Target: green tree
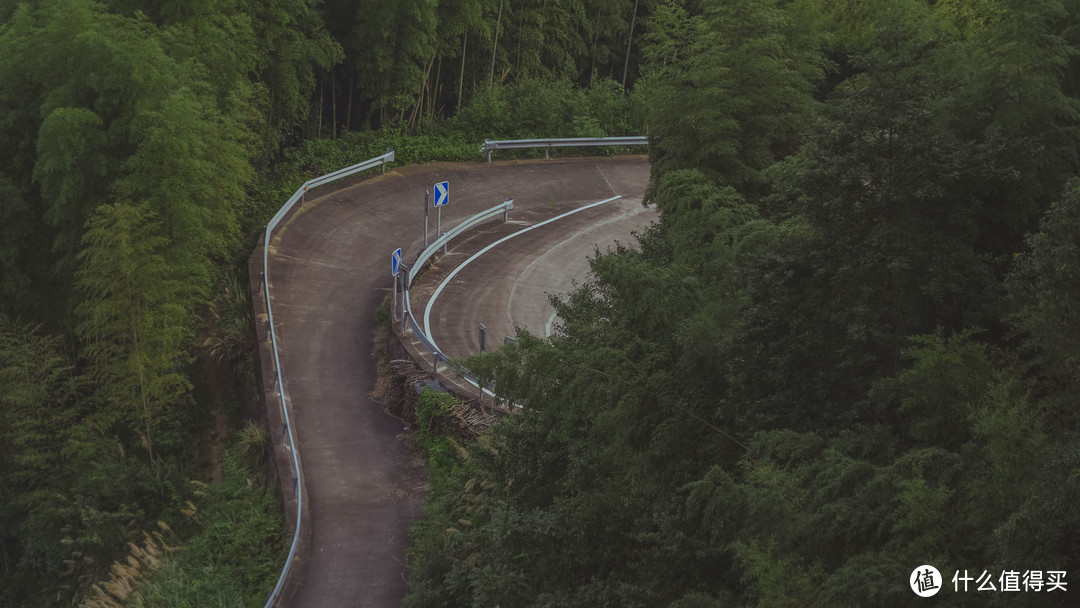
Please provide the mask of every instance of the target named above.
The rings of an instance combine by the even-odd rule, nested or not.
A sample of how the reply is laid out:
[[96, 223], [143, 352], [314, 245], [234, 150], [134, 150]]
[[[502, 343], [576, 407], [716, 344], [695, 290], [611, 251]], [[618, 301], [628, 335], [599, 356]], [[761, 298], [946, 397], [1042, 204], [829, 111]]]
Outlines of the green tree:
[[795, 151], [799, 133], [806, 128], [815, 108], [812, 82], [821, 76], [822, 61], [818, 53], [819, 40], [812, 23], [795, 23], [795, 9], [775, 2], [703, 2], [694, 13], [673, 2], [659, 5], [648, 27], [645, 74], [642, 85], [648, 106], [652, 180], [671, 169], [698, 168], [722, 185], [730, 185], [746, 195], [759, 194], [764, 182], [759, 173], [781, 157]]
[[421, 92], [421, 87], [429, 76], [437, 47], [435, 36], [437, 3], [430, 0], [409, 0], [405, 2], [388, 3], [375, 1], [349, 5], [354, 12], [353, 25], [343, 45], [352, 59], [350, 68], [356, 77], [350, 86], [358, 88], [370, 103], [372, 113], [379, 116], [378, 124], [385, 124], [395, 113], [398, 120], [406, 116], [406, 109]]
[[1069, 403], [1075, 398], [1080, 354], [1072, 337], [1080, 326], [1080, 313], [1075, 294], [1080, 267], [1080, 243], [1077, 235], [1080, 228], [1080, 180], [1074, 179], [1067, 186], [1059, 202], [1055, 203], [1043, 218], [1039, 231], [1028, 237], [1029, 250], [1017, 256], [1015, 266], [1009, 276], [1009, 293], [1016, 311], [1015, 323], [1023, 333], [1047, 384], [1045, 390], [1062, 398], [1055, 415], [1076, 419], [1076, 412]]
[[210, 100], [196, 96], [190, 89], [180, 88], [161, 101], [160, 105], [141, 114], [131, 126], [132, 135], [138, 147], [125, 163], [129, 175], [117, 184], [122, 196], [146, 202], [160, 223], [166, 246], [162, 250], [166, 261], [178, 274], [187, 294], [181, 301], [188, 315], [209, 296], [212, 263], [230, 256], [229, 244], [235, 242], [237, 225], [234, 211], [246, 196], [245, 187], [253, 175], [243, 145], [248, 131], [232, 116], [224, 116], [217, 112]]
[[83, 299], [76, 310], [80, 320], [77, 330], [105, 409], [131, 436], [131, 444], [142, 446], [153, 463], [156, 432], [170, 411], [186, 405], [190, 384], [183, 374], [184, 347], [192, 336], [191, 322], [182, 305], [184, 285], [166, 260], [165, 249], [167, 242], [161, 222], [154, 219], [149, 206], [122, 202], [99, 207], [90, 221], [79, 258], [78, 287]]
[[[48, 274], [48, 245], [41, 251], [40, 241], [41, 226], [19, 188], [8, 178], [0, 173], [0, 198], [4, 203], [0, 208], [0, 280], [0, 314], [14, 315], [44, 305], [43, 301], [36, 297], [32, 285]], [[29, 243], [39, 243], [36, 248]]]
[[[49, 292], [62, 309], [86, 221], [94, 209], [114, 194], [151, 203], [165, 224], [174, 261], [196, 276], [194, 292], [207, 289], [206, 255], [225, 255], [224, 244], [235, 239], [234, 209], [245, 196], [244, 188], [252, 176], [248, 156], [253, 149], [250, 116], [233, 95], [220, 102], [200, 76], [198, 64], [181, 64], [168, 56], [156, 30], [140, 20], [99, 13], [99, 6], [78, 2], [23, 6], [0, 36], [0, 46], [7, 50], [0, 70], [18, 86], [0, 95], [4, 136], [36, 142], [31, 154], [22, 146], [5, 151], [15, 172], [9, 178], [27, 209], [41, 209], [40, 213], [4, 227], [11, 234], [47, 234], [56, 251], [35, 263], [52, 266], [53, 283], [62, 291], [59, 297]], [[29, 269], [31, 253], [38, 253], [26, 238], [17, 257]], [[17, 221], [19, 204], [11, 205]]]
[[0, 492], [4, 497], [0, 510], [0, 568], [5, 580], [0, 599], [5, 605], [17, 605], [20, 597], [34, 594], [41, 568], [56, 576], [62, 559], [70, 557], [59, 542], [62, 532], [59, 525], [52, 531], [36, 530], [28, 524], [28, 517], [37, 510], [53, 512], [54, 490], [76, 482], [65, 464], [63, 452], [70, 428], [77, 416], [76, 400], [81, 397], [74, 367], [65, 355], [59, 338], [44, 336], [34, 328], [19, 325], [0, 315]]
[[42, 122], [38, 137], [38, 158], [34, 170], [34, 177], [40, 184], [42, 196], [50, 205], [44, 218], [58, 230], [54, 246], [69, 263], [73, 260], [83, 225], [105, 191], [108, 162], [106, 151], [106, 136], [102, 120], [90, 109], [61, 107], [52, 111]]

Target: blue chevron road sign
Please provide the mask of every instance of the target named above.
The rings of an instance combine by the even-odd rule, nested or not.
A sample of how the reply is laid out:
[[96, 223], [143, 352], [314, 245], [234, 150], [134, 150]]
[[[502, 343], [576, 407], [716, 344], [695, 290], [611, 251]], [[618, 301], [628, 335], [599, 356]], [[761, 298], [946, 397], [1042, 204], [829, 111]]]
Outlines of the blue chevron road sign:
[[439, 207], [447, 205], [449, 201], [449, 181], [444, 181], [435, 184], [435, 197], [434, 206]]

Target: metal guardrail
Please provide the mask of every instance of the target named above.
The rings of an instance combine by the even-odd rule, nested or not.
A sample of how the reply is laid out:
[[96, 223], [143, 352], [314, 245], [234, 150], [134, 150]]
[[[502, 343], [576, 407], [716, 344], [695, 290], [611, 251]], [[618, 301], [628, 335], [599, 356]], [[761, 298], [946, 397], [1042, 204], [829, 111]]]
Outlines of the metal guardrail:
[[278, 211], [266, 226], [264, 244], [264, 259], [263, 282], [274, 362], [275, 380], [280, 396], [285, 425], [296, 478], [297, 500], [296, 522], [294, 534], [289, 553], [278, 581], [264, 608], [271, 608], [279, 599], [295, 557], [301, 532], [301, 518], [303, 511], [303, 476], [293, 426], [290, 421], [287, 404], [271, 303], [268, 255], [273, 231], [309, 189], [321, 186], [355, 173], [380, 166], [384, 173], [386, 164], [394, 161], [394, 150], [388, 150], [386, 154], [310, 180], [301, 186]]
[[[409, 324], [409, 329], [415, 334], [426, 349], [435, 356], [441, 358], [445, 358], [445, 356], [441, 351], [421, 328], [414, 315], [412, 314], [411, 303], [407, 289], [405, 293], [406, 307], [406, 314]], [[437, 368], [437, 361], [434, 367]]]
[[[408, 324], [409, 330], [413, 332], [427, 351], [433, 355], [433, 371], [437, 374], [439, 370], [439, 362], [449, 362], [450, 360], [437, 346], [421, 327], [412, 312], [407, 290], [405, 294], [406, 306], [406, 315], [408, 319]], [[455, 365], [451, 365], [460, 375], [462, 379], [479, 388], [479, 378], [466, 368]], [[494, 393], [485, 388], [483, 392], [494, 397]]]
[[451, 230], [442, 235], [421, 252], [409, 272], [407, 280], [406, 289], [409, 287], [422, 267], [438, 249], [442, 247], [449, 241], [455, 238], [465, 231], [481, 223], [488, 221], [501, 213], [505, 222], [509, 211], [513, 209], [514, 199], [508, 199], [507, 201], [471, 217], [466, 220]]
[[310, 180], [302, 186], [301, 190], [306, 190], [324, 185], [345, 177], [376, 167], [381, 166], [383, 174], [385, 170], [386, 163], [394, 161], [394, 151], [389, 149], [386, 154], [353, 165]]
[[486, 140], [482, 150], [487, 153], [487, 161], [491, 163], [491, 155], [493, 151], [503, 149], [516, 149], [545, 148], [545, 158], [550, 157], [550, 148], [557, 147], [585, 147], [608, 146], [624, 146], [647, 145], [649, 139], [645, 136], [628, 136], [624, 137], [570, 138], [533, 139], [515, 140]]
[[[433, 356], [433, 369], [437, 374], [439, 361], [450, 361], [420, 325], [412, 311], [409, 287], [426, 262], [441, 248], [448, 242], [470, 229], [502, 214], [505, 221], [514, 204], [513, 198], [489, 209], [472, 216], [438, 238], [420, 253], [412, 266], [406, 273], [403, 288], [403, 296], [404, 304], [402, 310], [403, 319], [402, 326], [403, 333], [406, 328], [412, 331], [421, 343]], [[479, 379], [465, 368], [458, 368], [459, 372], [465, 380], [479, 387]], [[488, 389], [480, 389], [490, 395], [494, 395]]]

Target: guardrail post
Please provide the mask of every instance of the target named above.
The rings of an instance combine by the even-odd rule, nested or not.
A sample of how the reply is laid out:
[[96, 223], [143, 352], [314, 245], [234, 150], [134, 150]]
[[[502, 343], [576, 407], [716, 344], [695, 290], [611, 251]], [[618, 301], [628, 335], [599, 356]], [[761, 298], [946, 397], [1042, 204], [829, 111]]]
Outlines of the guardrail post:
[[406, 336], [407, 326], [406, 322], [407, 318], [406, 294], [408, 287], [408, 267], [404, 264], [399, 265], [399, 273], [404, 273], [406, 278], [402, 281], [401, 298], [401, 335]]

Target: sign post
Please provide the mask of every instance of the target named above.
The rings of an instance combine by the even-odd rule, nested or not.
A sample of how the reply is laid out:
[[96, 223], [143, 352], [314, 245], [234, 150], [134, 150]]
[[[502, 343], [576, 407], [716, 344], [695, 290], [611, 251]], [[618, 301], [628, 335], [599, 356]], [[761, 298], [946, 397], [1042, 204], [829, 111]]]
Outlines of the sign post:
[[[435, 197], [434, 204], [438, 211], [437, 216], [437, 238], [442, 237], [441, 228], [441, 207], [447, 205], [449, 201], [449, 181], [445, 181], [434, 184]], [[444, 243], [444, 255], [446, 252], [446, 246]]]
[[429, 207], [428, 203], [429, 201], [430, 191], [425, 190], [424, 213], [424, 249], [426, 249], [428, 245], [428, 232], [429, 230], [428, 225]]
[[407, 281], [408, 273], [408, 266], [404, 264], [400, 264], [400, 272], [402, 285], [401, 294], [401, 335], [404, 336], [407, 331], [407, 312], [406, 301], [408, 285]]
[[394, 279], [394, 291], [392, 301], [391, 319], [396, 318], [397, 292], [398, 282], [402, 256], [402, 248], [398, 248], [392, 253], [391, 262], [392, 275]]

